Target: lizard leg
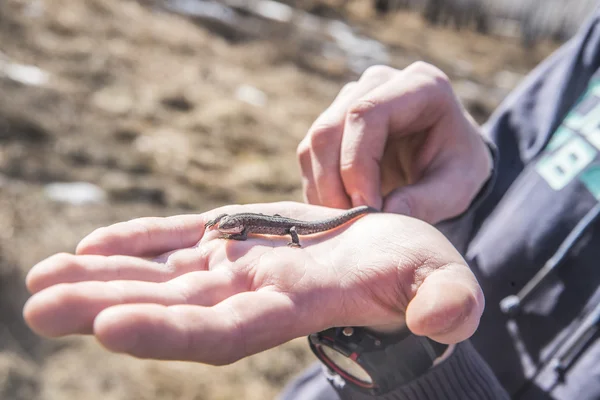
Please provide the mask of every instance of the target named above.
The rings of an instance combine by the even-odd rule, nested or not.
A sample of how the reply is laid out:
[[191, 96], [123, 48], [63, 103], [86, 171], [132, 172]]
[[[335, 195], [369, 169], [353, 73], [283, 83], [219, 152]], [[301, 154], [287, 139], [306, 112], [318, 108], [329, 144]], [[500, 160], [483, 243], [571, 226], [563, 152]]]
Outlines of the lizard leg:
[[300, 243], [299, 242], [299, 237], [295, 226], [293, 226], [289, 229], [289, 233], [292, 241], [288, 243], [288, 246], [293, 247], [301, 247]]
[[210, 220], [205, 224], [205, 228], [210, 228], [219, 223], [221, 219], [228, 215], [229, 214], [220, 214], [215, 218], [211, 220]]
[[242, 241], [248, 240], [247, 239], [247, 232], [245, 228], [243, 231], [238, 234], [223, 234], [222, 238], [227, 239]]

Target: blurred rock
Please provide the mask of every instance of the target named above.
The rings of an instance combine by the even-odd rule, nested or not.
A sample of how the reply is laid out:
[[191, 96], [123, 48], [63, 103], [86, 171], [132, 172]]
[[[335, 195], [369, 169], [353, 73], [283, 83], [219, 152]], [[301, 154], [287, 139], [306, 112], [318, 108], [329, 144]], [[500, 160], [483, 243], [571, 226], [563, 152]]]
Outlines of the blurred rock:
[[25, 359], [17, 354], [12, 352], [4, 352], [0, 354], [0, 398], [8, 400], [30, 400], [36, 398], [39, 391], [39, 380], [37, 376], [37, 369], [34, 363]]
[[141, 202], [163, 206], [165, 206], [167, 202], [165, 192], [163, 189], [153, 187], [131, 186], [121, 188], [115, 187], [110, 189], [110, 194], [113, 199], [124, 202]]
[[472, 63], [466, 60], [462, 60], [460, 59], [455, 61], [453, 65], [454, 69], [453, 73], [457, 76], [462, 77], [467, 77], [472, 75], [473, 74], [473, 70], [474, 68]]
[[218, 34], [232, 41], [242, 41], [247, 39], [256, 35], [257, 25], [249, 24], [228, 6], [215, 1], [207, 0], [193, 1], [195, 0], [164, 0], [161, 5], [167, 10], [171, 12], [186, 15], [192, 17], [196, 22], [205, 26], [213, 32]]
[[0, 110], [0, 142], [7, 141], [16, 141], [33, 143], [34, 142], [45, 142], [50, 136], [47, 130], [36, 121], [20, 111], [14, 110]]
[[238, 87], [235, 93], [235, 97], [239, 100], [258, 107], [264, 107], [267, 102], [267, 96], [264, 92], [259, 89], [249, 85], [243, 84]]
[[520, 81], [524, 78], [524, 75], [506, 70], [502, 70], [497, 73], [494, 78], [494, 82], [498, 88], [508, 91], [512, 90], [513, 88], [517, 86]]
[[43, 16], [45, 9], [45, 5], [43, 0], [33, 0], [26, 2], [24, 10], [25, 15], [31, 18], [39, 18]]
[[45, 185], [44, 190], [47, 197], [54, 201], [72, 204], [72, 205], [95, 204], [106, 202], [106, 194], [103, 189], [90, 183], [84, 182], [70, 182], [68, 183], [52, 183]]
[[229, 172], [229, 176], [227, 180], [227, 184], [232, 187], [236, 187], [244, 185], [251, 185], [260, 184], [268, 181], [273, 172], [271, 167], [266, 159], [257, 157], [255, 158], [250, 158], [243, 160], [238, 160], [236, 164], [231, 166]]
[[460, 80], [456, 80], [453, 84], [454, 89], [459, 98], [463, 101], [471, 101], [480, 98], [485, 95], [485, 89], [482, 85], [471, 80], [465, 79]]
[[49, 80], [49, 74], [36, 66], [14, 63], [0, 57], [0, 76], [4, 76], [13, 81], [32, 86], [38, 86], [46, 84]]
[[122, 202], [141, 202], [151, 204], [166, 205], [166, 192], [163, 188], [157, 187], [159, 184], [151, 179], [145, 179], [138, 177], [132, 177], [128, 174], [120, 172], [112, 172], [104, 175], [102, 179], [102, 186], [105, 187], [110, 199]]
[[268, 0], [261, 0], [255, 2], [255, 10], [257, 14], [265, 18], [281, 22], [289, 22], [292, 20], [294, 13], [294, 9], [287, 5], [283, 4], [279, 2]]
[[133, 126], [122, 126], [114, 132], [114, 136], [119, 142], [126, 143], [132, 143], [136, 138], [140, 136], [140, 131]]
[[345, 52], [349, 69], [357, 74], [361, 74], [370, 66], [380, 64], [389, 64], [389, 56], [388, 51], [385, 45], [378, 41], [356, 33], [354, 29], [345, 23], [340, 21], [330, 21], [327, 25], [327, 31], [334, 39], [338, 47]]
[[185, 97], [185, 95], [179, 94], [173, 94], [175, 95], [168, 96], [162, 99], [161, 102], [164, 106], [172, 110], [183, 112], [187, 112], [193, 110], [194, 106], [192, 102]]
[[163, 5], [167, 10], [200, 18], [213, 19], [229, 25], [235, 24], [238, 20], [233, 10], [226, 6], [217, 2], [208, 0], [195, 1], [193, 0], [165, 0]]
[[133, 106], [134, 102], [130, 93], [125, 86], [115, 86], [106, 88], [94, 94], [92, 100], [95, 106], [104, 111], [113, 114], [123, 115], [130, 111]]

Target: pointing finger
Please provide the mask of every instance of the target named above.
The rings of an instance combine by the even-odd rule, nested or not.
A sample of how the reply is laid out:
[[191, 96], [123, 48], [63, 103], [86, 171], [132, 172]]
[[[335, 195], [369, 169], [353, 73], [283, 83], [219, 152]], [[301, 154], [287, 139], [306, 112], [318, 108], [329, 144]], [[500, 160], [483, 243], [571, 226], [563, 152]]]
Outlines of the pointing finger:
[[312, 175], [311, 183], [318, 198], [317, 204], [337, 208], [347, 208], [350, 204], [346, 196], [339, 170], [339, 154], [343, 131], [343, 123], [346, 105], [351, 94], [355, 89], [357, 85], [354, 81], [345, 85], [329, 108], [319, 116], [310, 129], [304, 141], [307, 145], [308, 154], [310, 158], [311, 171]]
[[[437, 125], [441, 116], [448, 112], [449, 107], [456, 104], [449, 82], [442, 72], [424, 63], [415, 63], [395, 75], [393, 79], [386, 84], [378, 87], [355, 101], [348, 112], [342, 145], [341, 169], [344, 185], [355, 206], [361, 201], [376, 208], [381, 208], [381, 175], [380, 166], [389, 137], [396, 139], [419, 133], [423, 140], [427, 137], [423, 132]], [[432, 155], [418, 153], [421, 165], [427, 164]], [[408, 154], [409, 161], [417, 154]]]
[[181, 215], [163, 218], [153, 217], [140, 218], [97, 229], [82, 240], [77, 247], [76, 254], [113, 255], [117, 254], [144, 257], [153, 256], [174, 250], [194, 246], [203, 235], [206, 218], [201, 215]]
[[319, 204], [319, 200], [317, 186], [314, 177], [310, 148], [310, 146], [306, 138], [299, 143], [297, 150], [297, 156], [300, 166], [302, 177], [303, 196], [306, 203], [313, 204]]

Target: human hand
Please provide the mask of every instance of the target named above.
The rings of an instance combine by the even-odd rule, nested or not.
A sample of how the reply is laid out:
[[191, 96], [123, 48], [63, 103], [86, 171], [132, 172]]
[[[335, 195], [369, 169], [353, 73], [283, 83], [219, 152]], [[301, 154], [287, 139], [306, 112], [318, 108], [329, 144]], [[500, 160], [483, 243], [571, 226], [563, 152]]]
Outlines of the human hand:
[[92, 334], [109, 350], [146, 358], [194, 361], [217, 365], [229, 363], [296, 338], [334, 326], [401, 326], [405, 320], [413, 332], [447, 344], [467, 339], [476, 329], [483, 309], [483, 296], [475, 278], [461, 257], [443, 235], [426, 223], [404, 216], [375, 213], [366, 215], [333, 231], [299, 238], [303, 248], [292, 248], [286, 245], [290, 238], [259, 236], [250, 236], [247, 241], [221, 240], [217, 231], [204, 229], [205, 222], [221, 213], [249, 212], [276, 213], [302, 219], [319, 219], [337, 214], [337, 210], [297, 203], [275, 203], [246, 206], [229, 206], [199, 215], [136, 219], [96, 230], [79, 243], [76, 254], [57, 254], [32, 267], [26, 284], [33, 295], [24, 307], [24, 317], [30, 327], [40, 335], [54, 337], [75, 334]]
[[493, 164], [490, 152], [480, 134], [478, 126], [464, 109], [455, 95], [447, 76], [434, 66], [418, 61], [402, 71], [380, 65], [369, 68], [358, 81], [347, 84], [340, 92], [329, 108], [318, 117], [298, 147], [298, 157], [302, 171], [305, 200], [309, 203], [339, 208], [348, 208], [365, 204], [387, 212], [408, 215], [433, 224], [458, 215], [466, 210], [491, 174]]

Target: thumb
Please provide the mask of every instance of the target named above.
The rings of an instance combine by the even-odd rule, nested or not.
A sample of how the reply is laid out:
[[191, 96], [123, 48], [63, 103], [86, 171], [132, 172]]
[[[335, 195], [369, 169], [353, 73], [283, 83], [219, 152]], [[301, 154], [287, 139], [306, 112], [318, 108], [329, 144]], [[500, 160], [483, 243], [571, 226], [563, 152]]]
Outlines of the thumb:
[[417, 218], [430, 224], [434, 224], [461, 214], [468, 208], [472, 199], [470, 195], [474, 191], [470, 186], [475, 184], [469, 179], [465, 179], [468, 174], [462, 174], [458, 166], [442, 166], [428, 173], [415, 183], [397, 188], [391, 192], [384, 198], [383, 207], [384, 212], [401, 214]]
[[428, 337], [441, 343], [449, 344], [461, 342], [469, 338], [477, 329], [484, 307], [484, 297], [475, 277], [467, 266], [460, 264], [451, 264], [436, 270], [423, 281], [415, 296], [409, 304], [406, 311], [406, 322], [408, 327], [414, 334]]

